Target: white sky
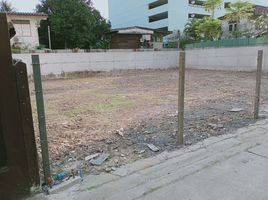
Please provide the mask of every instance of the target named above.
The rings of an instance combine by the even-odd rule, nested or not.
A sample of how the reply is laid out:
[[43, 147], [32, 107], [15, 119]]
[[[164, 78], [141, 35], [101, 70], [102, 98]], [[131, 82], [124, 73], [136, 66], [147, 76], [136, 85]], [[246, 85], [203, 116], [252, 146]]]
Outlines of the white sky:
[[[16, 11], [27, 12], [32, 12], [35, 8], [35, 7], [39, 2], [39, 0], [9, 0], [10, 3], [11, 1], [12, 6], [16, 8], [18, 10]], [[108, 19], [108, 0], [93, 0], [94, 7], [100, 11], [103, 17], [106, 17], [104, 18]]]

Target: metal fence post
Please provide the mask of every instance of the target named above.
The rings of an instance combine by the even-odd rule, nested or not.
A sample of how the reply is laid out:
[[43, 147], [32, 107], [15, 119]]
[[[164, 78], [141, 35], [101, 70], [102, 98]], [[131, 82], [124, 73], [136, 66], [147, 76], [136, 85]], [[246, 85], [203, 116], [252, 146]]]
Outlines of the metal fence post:
[[45, 183], [49, 184], [48, 183], [48, 179], [51, 175], [50, 168], [49, 159], [48, 144], [46, 126], [44, 103], [42, 86], [41, 75], [40, 64], [39, 55], [32, 55], [32, 62], [34, 81], [36, 98], [36, 102], [38, 118], [39, 125], [40, 139], [42, 155], [43, 168]]
[[178, 130], [177, 139], [177, 143], [181, 145], [184, 143], [184, 102], [185, 84], [185, 52], [180, 52], [179, 69], [179, 84], [178, 103]]
[[263, 50], [259, 50], [258, 53], [257, 66], [256, 83], [255, 97], [254, 108], [254, 118], [256, 121], [259, 117], [260, 98], [261, 86], [262, 69], [263, 59]]

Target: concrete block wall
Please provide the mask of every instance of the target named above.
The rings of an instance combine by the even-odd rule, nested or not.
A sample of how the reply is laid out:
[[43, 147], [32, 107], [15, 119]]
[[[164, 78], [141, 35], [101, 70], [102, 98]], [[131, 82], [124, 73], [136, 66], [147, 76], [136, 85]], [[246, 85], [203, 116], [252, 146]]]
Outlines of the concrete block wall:
[[[70, 72], [87, 71], [108, 71], [117, 70], [140, 69], [165, 69], [178, 67], [179, 59], [179, 53], [176, 49], [171, 51], [152, 51], [136, 52], [130, 51], [108, 52], [73, 53], [39, 53], [40, 57], [41, 69], [42, 75], [51, 75], [49, 74], [59, 75], [64, 72], [66, 73]], [[186, 51], [186, 65], [188, 69], [202, 69], [230, 71], [256, 71], [257, 57], [258, 50], [264, 50], [263, 70], [268, 71], [268, 46], [255, 46], [253, 47], [243, 47], [221, 48], [191, 49]], [[32, 76], [32, 69], [31, 54], [14, 54], [13, 58], [19, 59], [27, 64], [28, 74]]]
[[194, 69], [201, 69], [218, 70], [241, 71], [252, 71], [256, 70], [257, 62], [257, 58], [258, 50], [264, 50], [263, 69], [268, 72], [268, 46], [254, 46], [252, 47], [243, 47], [221, 48], [213, 48], [197, 49], [187, 50], [186, 56], [187, 68]]
[[[178, 66], [179, 52], [177, 51], [162, 51], [140, 52], [107, 52], [85, 53], [40, 53], [39, 56], [40, 56], [41, 70], [42, 75], [47, 75], [51, 74], [58, 75], [64, 72], [91, 71], [106, 71], [117, 70], [140, 69], [161, 69], [174, 68]], [[13, 58], [21, 60], [27, 64], [28, 75], [32, 75], [32, 69], [31, 54], [14, 54]]]

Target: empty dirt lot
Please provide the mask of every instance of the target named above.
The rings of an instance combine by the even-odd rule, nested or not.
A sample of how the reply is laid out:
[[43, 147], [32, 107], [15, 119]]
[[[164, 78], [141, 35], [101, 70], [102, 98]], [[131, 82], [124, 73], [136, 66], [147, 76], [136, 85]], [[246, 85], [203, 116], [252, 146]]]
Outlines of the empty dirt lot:
[[[81, 166], [85, 169], [86, 173], [98, 174], [102, 171], [110, 171], [124, 164], [159, 153], [165, 150], [169, 151], [177, 148], [176, 143], [178, 87], [178, 70], [172, 69], [168, 70], [128, 71], [95, 74], [84, 77], [43, 81], [47, 125], [51, 165], [54, 172]], [[252, 117], [255, 83], [255, 73], [224, 72], [201, 70], [187, 70], [186, 75], [185, 121], [185, 145], [190, 145], [208, 137], [226, 133], [253, 122]], [[89, 162], [84, 161], [85, 156], [101, 152], [109, 154], [108, 161], [99, 167], [91, 166]], [[268, 76], [264, 75], [262, 85], [262, 105], [268, 104]], [[30, 86], [36, 133], [39, 146], [37, 118], [33, 85], [31, 81]], [[152, 152], [146, 144], [153, 144], [159, 148], [159, 152]], [[229, 112], [233, 108], [242, 108], [241, 112]]]

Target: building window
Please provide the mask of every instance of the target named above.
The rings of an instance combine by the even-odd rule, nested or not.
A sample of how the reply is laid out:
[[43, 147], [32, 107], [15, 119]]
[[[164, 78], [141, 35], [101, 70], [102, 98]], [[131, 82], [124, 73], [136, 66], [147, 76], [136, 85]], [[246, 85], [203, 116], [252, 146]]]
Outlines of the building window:
[[1, 169], [6, 168], [7, 166], [7, 162], [6, 151], [4, 139], [1, 125], [0, 123], [0, 171], [1, 173]]
[[206, 15], [194, 13], [190, 13], [189, 15], [188, 13], [188, 18], [190, 19], [194, 19], [192, 18], [197, 19], [201, 19], [205, 17], [209, 17], [211, 15]]
[[235, 22], [229, 22], [229, 32], [232, 32], [237, 30], [237, 23]]
[[189, 5], [194, 6], [199, 6], [203, 7], [205, 2], [206, 1], [196, 0], [189, 0], [188, 3]]
[[150, 23], [153, 22], [165, 19], [169, 18], [168, 17], [168, 12], [166, 11], [167, 12], [160, 13], [149, 17], [149, 21]]
[[151, 8], [152, 9], [156, 8], [163, 5], [168, 4], [168, 0], [158, 0], [156, 1], [155, 1], [151, 3], [148, 5], [150, 11]]
[[16, 35], [22, 37], [31, 37], [32, 33], [31, 35], [31, 28], [30, 21], [28, 20], [12, 20], [12, 22], [14, 26], [16, 31]]
[[231, 3], [229, 2], [225, 2], [224, 4], [224, 8], [229, 8]]

